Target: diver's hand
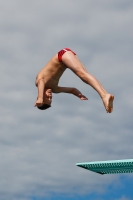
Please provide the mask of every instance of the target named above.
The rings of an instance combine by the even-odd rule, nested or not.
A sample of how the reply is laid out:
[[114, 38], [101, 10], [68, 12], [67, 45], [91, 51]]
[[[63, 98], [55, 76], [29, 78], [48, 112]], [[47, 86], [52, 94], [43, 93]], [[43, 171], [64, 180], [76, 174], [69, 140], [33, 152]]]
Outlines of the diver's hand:
[[89, 99], [82, 94], [80, 94], [78, 95], [81, 100], [87, 100]]
[[43, 99], [42, 98], [38, 98], [35, 103], [34, 106], [34, 107], [38, 106], [36, 107], [42, 106], [43, 102]]

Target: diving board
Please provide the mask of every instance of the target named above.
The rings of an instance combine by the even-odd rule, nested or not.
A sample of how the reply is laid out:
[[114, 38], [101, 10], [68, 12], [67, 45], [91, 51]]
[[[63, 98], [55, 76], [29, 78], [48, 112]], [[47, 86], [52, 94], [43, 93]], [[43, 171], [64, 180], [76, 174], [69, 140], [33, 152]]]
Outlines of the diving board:
[[133, 173], [133, 159], [128, 159], [124, 160], [115, 160], [105, 161], [89, 162], [80, 163], [76, 163], [76, 165], [85, 169], [98, 173], [102, 175], [107, 174], [124, 173]]

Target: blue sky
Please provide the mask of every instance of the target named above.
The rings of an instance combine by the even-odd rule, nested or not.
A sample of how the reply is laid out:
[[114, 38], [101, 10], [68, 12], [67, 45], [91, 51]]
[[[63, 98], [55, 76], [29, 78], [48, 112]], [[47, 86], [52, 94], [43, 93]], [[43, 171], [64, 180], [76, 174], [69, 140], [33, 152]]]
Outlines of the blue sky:
[[[74, 0], [69, 0], [65, 1], [59, 0], [54, 1], [38, 0], [14, 0], [10, 1], [4, 0], [0, 0], [0, 59], [0, 128], [0, 196], [2, 200], [22, 200], [63, 199], [64, 196], [66, 199], [123, 200], [131, 200], [133, 195], [132, 190], [133, 174], [115, 175], [106, 175], [102, 176], [80, 168], [74, 164], [81, 162], [101, 161], [108, 160], [133, 159], [133, 125], [132, 121], [133, 97], [132, 84], [133, 86], [133, 80], [132, 76], [133, 72], [133, 58], [132, 54], [133, 50], [133, 2], [130, 0], [84, 0], [80, 1]], [[37, 96], [37, 89], [35, 86], [35, 79], [37, 74], [49, 60], [55, 54], [64, 47], [69, 47], [76, 53], [80, 60], [89, 72], [97, 78], [108, 92], [114, 94], [115, 97], [113, 113], [107, 114], [99, 96], [93, 89], [84, 83], [69, 70], [67, 69], [61, 78], [59, 85], [69, 87], [77, 87], [84, 95], [88, 97], [88, 101], [81, 101], [74, 96], [66, 94], [53, 94], [53, 98], [52, 107], [44, 112], [40, 111], [33, 107]]]
[[55, 196], [57, 195], [47, 198], [49, 197], [43, 198], [34, 197], [31, 199], [36, 200], [41, 200], [45, 199], [56, 200], [67, 200], [67, 199], [71, 200], [75, 199], [76, 200], [86, 200], [90, 199], [101, 200], [109, 199], [107, 200], [131, 200], [133, 196], [133, 189], [132, 191], [133, 185], [132, 181], [128, 176], [128, 178], [124, 175], [123, 174], [120, 178], [120, 182], [119, 185], [114, 186], [114, 184], [107, 186], [106, 191], [100, 194], [94, 193], [86, 195], [79, 195], [69, 196], [69, 193], [68, 196], [66, 194], [59, 196], [60, 195]]

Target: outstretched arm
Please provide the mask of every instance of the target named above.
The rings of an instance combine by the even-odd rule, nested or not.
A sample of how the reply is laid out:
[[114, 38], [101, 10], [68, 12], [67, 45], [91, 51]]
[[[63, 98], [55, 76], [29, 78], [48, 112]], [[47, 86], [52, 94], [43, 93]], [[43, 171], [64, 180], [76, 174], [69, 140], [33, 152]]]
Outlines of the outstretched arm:
[[34, 106], [41, 106], [43, 102], [43, 98], [45, 85], [44, 79], [40, 79], [40, 81], [39, 79], [37, 84], [38, 90], [38, 96]]
[[57, 93], [67, 93], [72, 94], [76, 96], [82, 100], [88, 100], [88, 98], [87, 98], [77, 89], [76, 88], [64, 87], [57, 86], [57, 88], [52, 92]]

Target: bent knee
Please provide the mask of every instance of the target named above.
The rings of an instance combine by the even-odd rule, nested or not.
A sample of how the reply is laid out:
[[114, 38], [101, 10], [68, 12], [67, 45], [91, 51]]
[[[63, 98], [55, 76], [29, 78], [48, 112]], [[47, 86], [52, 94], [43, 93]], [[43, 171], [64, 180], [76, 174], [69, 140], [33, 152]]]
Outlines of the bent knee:
[[82, 81], [86, 83], [87, 79], [87, 72], [83, 71], [77, 71], [76, 74]]

